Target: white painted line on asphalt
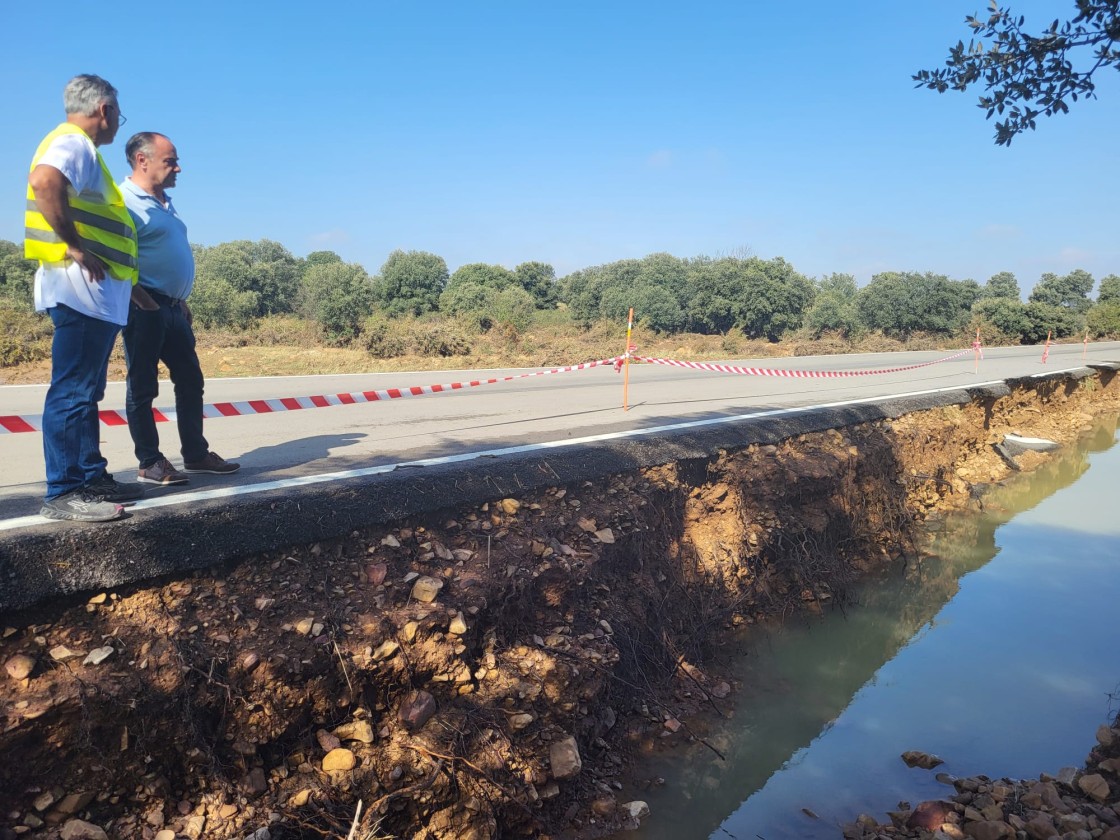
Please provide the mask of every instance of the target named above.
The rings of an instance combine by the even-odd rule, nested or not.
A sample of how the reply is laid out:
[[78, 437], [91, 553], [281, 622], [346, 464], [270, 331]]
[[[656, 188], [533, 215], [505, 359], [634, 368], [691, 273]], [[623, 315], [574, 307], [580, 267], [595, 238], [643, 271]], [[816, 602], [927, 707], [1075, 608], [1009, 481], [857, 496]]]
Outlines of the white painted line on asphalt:
[[[289, 478], [246, 485], [224, 487], [164, 496], [159, 498], [138, 501], [129, 508], [130, 512], [186, 504], [389, 473], [399, 468], [412, 468], [453, 464], [489, 457], [496, 457], [550, 450], [614, 440], [630, 439], [749, 420], [808, 413], [821, 410], [1005, 384], [1006, 380], [998, 379], [940, 388], [798, 407], [776, 409], [724, 417], [712, 418], [561, 440], [469, 452], [459, 454], [314, 475]], [[0, 532], [53, 522], [45, 517], [34, 515], [0, 521]], [[1042, 372], [1033, 376], [1043, 376], [1080, 370], [1081, 366]]]

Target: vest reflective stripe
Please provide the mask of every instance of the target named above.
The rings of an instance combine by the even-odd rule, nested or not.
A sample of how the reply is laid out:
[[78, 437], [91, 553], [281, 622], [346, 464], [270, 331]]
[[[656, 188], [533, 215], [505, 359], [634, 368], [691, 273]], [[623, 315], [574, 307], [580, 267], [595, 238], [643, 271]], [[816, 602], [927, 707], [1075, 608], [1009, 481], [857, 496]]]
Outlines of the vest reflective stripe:
[[[127, 237], [132, 235], [133, 229], [127, 225], [108, 218], [102, 217], [88, 211], [71, 207], [72, 218], [76, 221], [99, 227], [117, 235]], [[28, 201], [26, 210], [38, 213], [38, 207], [36, 201]], [[50, 233], [53, 238], [43, 238], [39, 241], [54, 242], [62, 241], [51, 229]]]
[[[109, 192], [107, 196], [95, 191], [86, 191], [77, 195], [72, 187], [68, 190], [67, 201], [83, 249], [98, 256], [107, 264], [110, 276], [136, 284], [138, 280], [137, 242], [134, 222], [124, 205], [123, 197], [115, 184], [102, 155], [95, 153]], [[25, 256], [45, 262], [65, 262], [67, 246], [50, 226], [40, 211], [29, 183], [25, 216]], [[38, 148], [31, 164], [32, 171], [55, 137], [66, 134], [85, 134], [78, 127], [68, 123], [64, 123], [47, 135]]]

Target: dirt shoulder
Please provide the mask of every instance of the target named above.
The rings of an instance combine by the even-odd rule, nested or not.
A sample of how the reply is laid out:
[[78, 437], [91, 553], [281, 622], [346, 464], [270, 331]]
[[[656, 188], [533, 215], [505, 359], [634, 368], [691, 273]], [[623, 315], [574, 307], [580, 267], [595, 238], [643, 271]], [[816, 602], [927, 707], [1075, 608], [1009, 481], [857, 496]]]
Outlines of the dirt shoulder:
[[[844, 601], [849, 585], [868, 568], [911, 551], [923, 518], [933, 511], [974, 505], [986, 486], [1007, 476], [1012, 467], [992, 447], [1009, 431], [1070, 442], [1101, 412], [1120, 413], [1120, 382], [1108, 372], [1083, 379], [1049, 379], [1013, 384], [1008, 394], [724, 451], [515, 493], [510, 486], [485, 502], [426, 511], [327, 540], [303, 542], [183, 574], [7, 615], [0, 648], [0, 826], [0, 837], [243, 838], [346, 837], [356, 819], [359, 837], [592, 837], [636, 823], [644, 805], [616, 799], [634, 750], [650, 739], [667, 745], [690, 736], [689, 717], [726, 708], [736, 687], [708, 663], [733, 627], [794, 610]], [[1047, 456], [1030, 454], [1014, 463], [1025, 470]]]

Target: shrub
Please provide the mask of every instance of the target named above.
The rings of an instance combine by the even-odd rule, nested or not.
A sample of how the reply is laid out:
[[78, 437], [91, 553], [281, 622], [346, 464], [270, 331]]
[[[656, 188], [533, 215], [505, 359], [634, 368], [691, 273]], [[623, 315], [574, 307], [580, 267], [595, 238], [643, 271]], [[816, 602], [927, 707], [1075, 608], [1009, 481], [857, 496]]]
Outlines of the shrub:
[[50, 358], [53, 333], [53, 326], [49, 318], [45, 315], [11, 307], [0, 304], [0, 367], [8, 367]]
[[1088, 313], [1086, 319], [1090, 334], [1095, 338], [1120, 338], [1120, 301], [1110, 302], [1096, 304]]
[[322, 326], [327, 343], [338, 345], [348, 344], [360, 334], [362, 322], [372, 313], [374, 302], [374, 289], [370, 278], [360, 265], [337, 262], [323, 262], [309, 266], [300, 281], [298, 309], [303, 315], [316, 321]]
[[412, 318], [390, 318], [377, 313], [366, 320], [362, 327], [359, 343], [375, 358], [389, 358], [410, 355], [448, 357], [459, 355], [470, 355], [473, 345], [460, 324], [438, 320], [423, 320]]

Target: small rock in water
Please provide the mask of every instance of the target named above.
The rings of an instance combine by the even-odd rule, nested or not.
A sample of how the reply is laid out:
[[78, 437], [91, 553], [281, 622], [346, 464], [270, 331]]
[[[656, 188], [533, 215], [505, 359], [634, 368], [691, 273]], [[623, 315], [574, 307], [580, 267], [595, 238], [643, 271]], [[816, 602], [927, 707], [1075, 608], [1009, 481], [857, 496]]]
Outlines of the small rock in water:
[[937, 829], [943, 824], [950, 813], [955, 813], [952, 803], [938, 800], [924, 801], [917, 806], [907, 822], [907, 827], [918, 828]]
[[620, 810], [627, 814], [632, 820], [639, 820], [649, 815], [650, 811], [648, 804], [644, 801], [636, 800], [624, 804], [620, 806]]
[[1102, 803], [1106, 801], [1110, 794], [1110, 787], [1103, 777], [1098, 774], [1089, 774], [1081, 777], [1078, 781], [1078, 785], [1083, 792], [1098, 802]]
[[944, 761], [937, 756], [919, 751], [912, 750], [902, 753], [901, 757], [906, 764], [910, 767], [919, 767], [923, 769], [931, 769], [944, 763]]

